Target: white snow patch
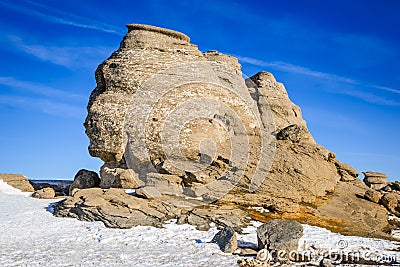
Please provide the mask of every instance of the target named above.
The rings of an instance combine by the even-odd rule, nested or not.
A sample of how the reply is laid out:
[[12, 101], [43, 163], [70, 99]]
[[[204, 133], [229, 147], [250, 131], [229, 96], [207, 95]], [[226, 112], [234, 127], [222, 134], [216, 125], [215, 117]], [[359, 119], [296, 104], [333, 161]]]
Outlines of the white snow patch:
[[9, 195], [20, 195], [29, 196], [33, 193], [29, 192], [23, 192], [20, 190], [9, 185], [5, 182], [2, 180], [0, 180], [0, 193], [1, 193]]
[[252, 209], [257, 211], [261, 213], [266, 213], [270, 212], [269, 210], [263, 207], [253, 206], [255, 207], [251, 207], [248, 209]]
[[[54, 200], [32, 199], [25, 194], [0, 180], [0, 267], [19, 266], [171, 266], [237, 266], [236, 261], [241, 257], [223, 253], [219, 249], [217, 245], [209, 242], [218, 231], [214, 226], [208, 231], [199, 231], [189, 224], [177, 225], [174, 220], [166, 223], [162, 229], [146, 226], [139, 226], [129, 229], [113, 229], [107, 228], [100, 222], [84, 222], [70, 218], [56, 218], [48, 211]], [[333, 252], [338, 252], [342, 254], [358, 252], [365, 258], [375, 260], [385, 257], [399, 262], [400, 258], [399, 243], [385, 240], [341, 235], [319, 227], [304, 225], [304, 234], [299, 243], [300, 251], [326, 256]], [[253, 221], [251, 225], [243, 229], [243, 234], [237, 234], [239, 246], [255, 248], [257, 244], [256, 230], [262, 223]], [[314, 264], [318, 263], [321, 257], [314, 257]]]
[[70, 218], [57, 218], [47, 211], [48, 207], [54, 200], [35, 199], [19, 195], [5, 194], [10, 189], [2, 184], [0, 196], [0, 267], [17, 266], [146, 266], [236, 266], [236, 261], [240, 257], [222, 253], [216, 244], [208, 243], [218, 231], [215, 227], [207, 231], [199, 231], [190, 225], [178, 225], [173, 222], [166, 223], [163, 229], [146, 226], [140, 226], [129, 229], [113, 229], [107, 228], [100, 222], [85, 222]]

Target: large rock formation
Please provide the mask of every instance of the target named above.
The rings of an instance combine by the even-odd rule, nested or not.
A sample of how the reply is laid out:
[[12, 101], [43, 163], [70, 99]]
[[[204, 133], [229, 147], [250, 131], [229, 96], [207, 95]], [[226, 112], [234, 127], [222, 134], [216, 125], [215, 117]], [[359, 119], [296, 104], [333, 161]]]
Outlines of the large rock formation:
[[[122, 188], [139, 187], [137, 197], [125, 195], [119, 191], [83, 190], [61, 204], [56, 214], [63, 216], [73, 216], [83, 219], [100, 219], [110, 226], [118, 226], [122, 222], [113, 222], [113, 213], [117, 218], [121, 212], [114, 212], [121, 206], [128, 215], [122, 217], [129, 218], [144, 206], [152, 224], [158, 224], [171, 217], [200, 226], [214, 220], [224, 226], [234, 227], [245, 224], [244, 220], [235, 218], [239, 213], [246, 217], [248, 207], [261, 206], [280, 213], [298, 214], [307, 209], [318, 220], [318, 216], [330, 217], [322, 207], [329, 205], [338, 205], [345, 200], [351, 201], [351, 207], [355, 209], [371, 202], [355, 197], [360, 187], [349, 184], [357, 180], [358, 172], [348, 165], [337, 160], [335, 154], [317, 144], [308, 130], [300, 109], [289, 98], [283, 84], [277, 82], [271, 73], [261, 72], [246, 80], [242, 78], [241, 67], [236, 58], [213, 51], [203, 53], [182, 33], [151, 26], [131, 24], [118, 50], [98, 67], [95, 74], [97, 85], [90, 97], [85, 125], [90, 142], [89, 151], [91, 155], [102, 159], [104, 164], [100, 171], [102, 188], [118, 187]], [[358, 214], [357, 222], [368, 230], [372, 227], [366, 218], [371, 213], [380, 214], [384, 209], [376, 205], [367, 212]], [[157, 216], [146, 206], [161, 202], [164, 208], [156, 208]], [[378, 231], [384, 228], [387, 215], [377, 219]], [[343, 218], [332, 214], [331, 228]], [[143, 223], [135, 219], [126, 219], [128, 225]], [[351, 194], [352, 198], [340, 198], [342, 192]], [[108, 205], [107, 202], [120, 203], [126, 200], [128, 204]], [[233, 210], [229, 216], [227, 211], [220, 215], [218, 210]], [[214, 203], [219, 209], [212, 205], [205, 209], [204, 203]], [[94, 206], [98, 202], [102, 202], [98, 210]], [[351, 191], [344, 192], [347, 184]]]

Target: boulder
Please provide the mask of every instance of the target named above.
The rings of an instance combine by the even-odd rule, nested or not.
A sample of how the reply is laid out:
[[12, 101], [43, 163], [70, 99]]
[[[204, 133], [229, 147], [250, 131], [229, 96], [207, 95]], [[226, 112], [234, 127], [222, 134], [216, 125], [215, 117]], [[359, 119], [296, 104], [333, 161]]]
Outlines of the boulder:
[[56, 194], [56, 193], [54, 189], [50, 187], [46, 187], [35, 191], [32, 195], [32, 197], [42, 199], [50, 199], [55, 198]]
[[97, 173], [96, 172], [83, 169], [82, 169], [77, 172], [77, 173], [74, 178], [74, 182], [70, 185], [69, 190], [69, 195], [73, 195], [73, 193], [80, 189], [85, 189], [89, 188], [98, 187], [100, 183], [100, 179]]
[[217, 243], [223, 253], [232, 253], [237, 249], [238, 245], [237, 239], [235, 231], [231, 228], [225, 228], [221, 230], [212, 238], [211, 243]]
[[2, 180], [6, 183], [24, 192], [34, 192], [34, 189], [32, 185], [27, 177], [21, 174], [0, 174], [0, 180]]
[[380, 200], [383, 195], [383, 194], [375, 190], [367, 190], [364, 195], [365, 199], [366, 199], [375, 203], [379, 203]]
[[[263, 224], [257, 228], [258, 248], [261, 249], [266, 249], [272, 253], [274, 257], [278, 254], [281, 256], [284, 254], [288, 255], [292, 251], [298, 251], [298, 246], [299, 240], [303, 235], [303, 229], [302, 225], [298, 222], [293, 220], [272, 220]], [[286, 252], [281, 254], [279, 251]]]
[[101, 181], [100, 179], [100, 187], [105, 189], [110, 188], [135, 188], [140, 186], [137, 182], [137, 174], [132, 169], [128, 169], [125, 165], [121, 165], [109, 163], [105, 163], [100, 170]]

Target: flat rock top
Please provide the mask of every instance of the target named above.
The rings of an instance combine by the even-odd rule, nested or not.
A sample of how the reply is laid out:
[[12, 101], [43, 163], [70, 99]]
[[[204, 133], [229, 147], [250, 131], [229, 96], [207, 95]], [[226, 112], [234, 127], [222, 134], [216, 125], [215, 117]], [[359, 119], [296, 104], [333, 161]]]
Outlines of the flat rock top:
[[160, 33], [172, 37], [188, 42], [190, 42], [190, 37], [180, 32], [173, 30], [163, 28], [149, 25], [141, 24], [127, 24], [126, 26], [128, 29], [128, 31], [136, 30], [140, 30], [149, 31]]
[[366, 176], [364, 177], [378, 177], [387, 178], [388, 176], [389, 175], [382, 173], [378, 172], [366, 171], [368, 172], [364, 172], [362, 173]]

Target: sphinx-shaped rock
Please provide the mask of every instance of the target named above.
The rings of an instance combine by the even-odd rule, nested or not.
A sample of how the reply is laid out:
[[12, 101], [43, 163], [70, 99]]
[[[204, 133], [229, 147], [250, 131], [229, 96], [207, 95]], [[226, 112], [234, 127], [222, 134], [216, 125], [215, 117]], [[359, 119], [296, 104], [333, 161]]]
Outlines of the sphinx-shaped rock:
[[[358, 172], [351, 167], [337, 160], [335, 154], [317, 144], [308, 129], [299, 107], [291, 101], [284, 86], [268, 72], [261, 72], [248, 79], [243, 79], [237, 58], [214, 51], [202, 53], [190, 41], [189, 37], [179, 32], [146, 25], [131, 24], [118, 50], [98, 67], [95, 74], [97, 85], [90, 97], [85, 125], [90, 142], [89, 150], [90, 154], [103, 160], [100, 186], [104, 189], [112, 187], [139, 187], [137, 199], [129, 197], [130, 207], [127, 211], [126, 221], [145, 203], [164, 203], [156, 211], [162, 211], [169, 205], [180, 211], [157, 216], [156, 225], [173, 216], [180, 222], [188, 222], [203, 229], [208, 222], [217, 222], [224, 226], [235, 227], [246, 224], [247, 207], [259, 206], [283, 213], [297, 213], [307, 210], [317, 218], [322, 217], [333, 224], [344, 218], [330, 211], [351, 201], [351, 207], [346, 212], [346, 220], [360, 206], [357, 221], [367, 232], [373, 227], [367, 217], [371, 214], [385, 214], [385, 210], [376, 204], [369, 210], [369, 201], [356, 199], [354, 192], [362, 193], [369, 189], [357, 184]], [[74, 207], [83, 207], [80, 199], [75, 197], [65, 200], [60, 215], [74, 214]], [[109, 196], [106, 190], [83, 191], [79, 194], [92, 193], [98, 201]], [[79, 209], [78, 218], [94, 220], [93, 215], [87, 216], [95, 206], [87, 210]], [[385, 215], [380, 219], [371, 220], [382, 230], [385, 226]], [[105, 204], [108, 200], [102, 204], [107, 214], [113, 214], [112, 205]], [[205, 202], [214, 204], [213, 209], [199, 208]], [[122, 201], [127, 196], [118, 192], [118, 201]], [[231, 214], [240, 214], [243, 218], [238, 220]], [[225, 208], [234, 206], [234, 213]], [[139, 222], [132, 219], [130, 226]]]

